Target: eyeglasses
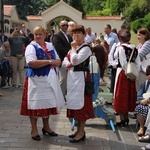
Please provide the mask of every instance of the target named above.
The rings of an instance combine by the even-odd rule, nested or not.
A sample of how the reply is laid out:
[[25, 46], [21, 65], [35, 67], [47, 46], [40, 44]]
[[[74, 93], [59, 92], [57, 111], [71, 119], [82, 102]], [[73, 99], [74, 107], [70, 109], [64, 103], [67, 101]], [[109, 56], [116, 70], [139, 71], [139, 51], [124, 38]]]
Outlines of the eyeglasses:
[[68, 24], [65, 24], [60, 26], [64, 27], [64, 26], [68, 27]]

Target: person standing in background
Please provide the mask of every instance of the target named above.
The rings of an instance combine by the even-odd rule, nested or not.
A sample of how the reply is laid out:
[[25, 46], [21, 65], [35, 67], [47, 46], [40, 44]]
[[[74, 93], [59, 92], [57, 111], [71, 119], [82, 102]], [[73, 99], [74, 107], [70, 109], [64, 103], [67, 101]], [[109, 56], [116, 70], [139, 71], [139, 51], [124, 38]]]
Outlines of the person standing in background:
[[27, 30], [25, 24], [22, 24], [20, 32], [20, 36], [21, 35], [26, 37], [27, 35]]
[[52, 42], [52, 40], [55, 32], [52, 28], [52, 31], [51, 29], [47, 38], [47, 42], [53, 43]]
[[0, 38], [0, 46], [5, 42], [9, 39], [8, 38], [4, 33], [4, 30], [0, 30], [1, 33]]
[[19, 71], [19, 75], [20, 81], [18, 82], [20, 82], [18, 86], [18, 88], [22, 88], [23, 87], [24, 79], [24, 68], [25, 64], [24, 53], [23, 45], [25, 40], [26, 40], [26, 37], [22, 36], [21, 37], [19, 32], [16, 27], [15, 29], [11, 29], [10, 33], [10, 37], [8, 38], [10, 46], [11, 52], [11, 56], [10, 54], [12, 65], [12, 70], [13, 74], [12, 81], [12, 87], [14, 87], [14, 89], [17, 85], [17, 70]]
[[[58, 33], [54, 34], [52, 41], [53, 44], [62, 62], [64, 58], [66, 56], [68, 52], [71, 48], [71, 47], [70, 43], [72, 42], [72, 38], [71, 36], [67, 34], [68, 26], [68, 22], [65, 20], [64, 20], [60, 22], [59, 27], [60, 27], [60, 31]], [[60, 66], [59, 69], [59, 77], [60, 85], [64, 96], [65, 98], [66, 92], [66, 77], [67, 79], [66, 74], [67, 76], [66, 71], [66, 70]]]
[[104, 38], [107, 42], [109, 45], [109, 53], [114, 43], [117, 43], [115, 44], [119, 43], [119, 40], [117, 34], [112, 32], [111, 29], [111, 25], [107, 24], [104, 26], [104, 31], [105, 33]]
[[120, 40], [120, 45], [117, 46], [114, 56], [114, 58], [118, 60], [117, 70], [116, 75], [114, 91], [114, 111], [120, 115], [120, 122], [117, 122], [116, 125], [119, 126], [123, 126], [123, 127], [129, 123], [128, 112], [134, 112], [134, 110], [136, 106], [137, 95], [136, 93], [135, 80], [132, 80], [127, 77], [125, 73], [126, 67], [127, 69], [127, 64], [132, 51], [134, 50], [134, 52], [131, 62], [134, 62], [138, 71], [140, 70], [140, 60], [139, 58], [137, 49], [135, 49], [135, 46], [129, 42], [131, 38], [131, 34], [129, 30], [127, 29], [124, 29], [120, 30], [118, 35]]
[[86, 35], [84, 39], [84, 40], [86, 43], [91, 45], [91, 47], [94, 42], [95, 42], [96, 38], [96, 37], [94, 33], [92, 33], [91, 27], [88, 27], [86, 30]]

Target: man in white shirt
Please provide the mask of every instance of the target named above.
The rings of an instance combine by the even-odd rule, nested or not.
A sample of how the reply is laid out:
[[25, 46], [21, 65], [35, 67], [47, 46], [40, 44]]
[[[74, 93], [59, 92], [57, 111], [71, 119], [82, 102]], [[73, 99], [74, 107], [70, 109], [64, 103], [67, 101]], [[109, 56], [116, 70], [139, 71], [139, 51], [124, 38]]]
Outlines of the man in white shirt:
[[95, 34], [93, 33], [92, 32], [92, 31], [90, 27], [89, 26], [86, 30], [87, 33], [84, 39], [86, 43], [91, 44], [95, 42], [96, 38]]
[[109, 51], [110, 51], [114, 43], [117, 43], [115, 44], [119, 43], [119, 41], [118, 37], [116, 33], [111, 32], [111, 25], [107, 24], [104, 26], [104, 30], [105, 34], [104, 39], [106, 40], [109, 45]]

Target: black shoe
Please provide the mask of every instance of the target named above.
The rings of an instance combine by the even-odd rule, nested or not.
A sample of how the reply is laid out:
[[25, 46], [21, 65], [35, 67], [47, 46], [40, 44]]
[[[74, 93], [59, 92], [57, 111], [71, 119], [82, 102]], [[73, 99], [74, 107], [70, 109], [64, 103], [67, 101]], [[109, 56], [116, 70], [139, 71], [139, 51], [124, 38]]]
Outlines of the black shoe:
[[121, 120], [121, 121], [116, 123], [117, 126], [125, 127], [125, 120]]
[[47, 135], [54, 136], [58, 136], [58, 134], [53, 131], [51, 132], [46, 131], [43, 127], [42, 130], [42, 131], [44, 135], [49, 134]]
[[72, 143], [77, 143], [81, 141], [84, 141], [86, 137], [84, 133], [84, 136], [77, 140], [75, 139], [69, 140], [71, 144]]
[[126, 118], [125, 120], [125, 124], [128, 125], [129, 123], [129, 118]]
[[70, 138], [74, 138], [76, 135], [76, 133], [69, 135]]
[[117, 126], [126, 127], [124, 126], [129, 124], [129, 119], [127, 117], [125, 120], [121, 120], [121, 121], [116, 123]]
[[114, 115], [118, 116], [119, 114], [120, 113], [114, 112]]
[[34, 136], [32, 136], [32, 139], [38, 141], [42, 140], [40, 139], [42, 138], [38, 135]]

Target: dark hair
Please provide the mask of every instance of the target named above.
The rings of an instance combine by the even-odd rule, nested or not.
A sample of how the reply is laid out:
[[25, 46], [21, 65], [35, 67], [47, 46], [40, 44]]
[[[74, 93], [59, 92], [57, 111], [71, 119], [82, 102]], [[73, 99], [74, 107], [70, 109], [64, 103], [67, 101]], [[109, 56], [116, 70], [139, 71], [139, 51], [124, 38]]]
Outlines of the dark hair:
[[150, 75], [150, 65], [148, 65], [146, 69], [146, 74], [147, 76]]
[[150, 39], [150, 34], [149, 30], [145, 28], [142, 28], [138, 30], [138, 34], [139, 33], [143, 35], [145, 35], [145, 39], [146, 41]]
[[55, 31], [53, 29], [49, 31], [53, 32], [54, 35]]
[[72, 28], [72, 32], [79, 31], [81, 31], [84, 35], [85, 33], [85, 29], [83, 25], [76, 25]]
[[131, 38], [131, 34], [129, 30], [127, 29], [121, 29], [118, 33], [119, 40], [124, 43], [129, 42]]
[[116, 28], [112, 28], [111, 31], [112, 32], [117, 34], [117, 29]]
[[111, 30], [111, 25], [109, 24], [105, 24], [107, 25], [105, 26]]
[[10, 34], [12, 34], [14, 30], [15, 29], [10, 29]]

